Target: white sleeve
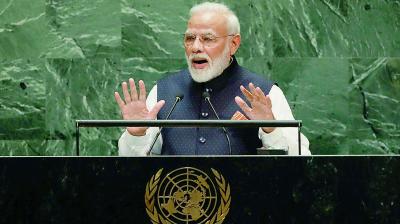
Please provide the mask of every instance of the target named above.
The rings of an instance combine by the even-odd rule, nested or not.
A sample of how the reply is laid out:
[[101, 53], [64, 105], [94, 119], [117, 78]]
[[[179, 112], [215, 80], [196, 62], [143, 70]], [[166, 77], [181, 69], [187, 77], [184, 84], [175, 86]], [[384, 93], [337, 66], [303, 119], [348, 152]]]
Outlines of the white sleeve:
[[[270, 133], [265, 133], [260, 127], [259, 132], [259, 137], [262, 141], [263, 147], [273, 149], [284, 149], [288, 150], [288, 155], [298, 155], [298, 132], [297, 128], [277, 128]], [[287, 101], [282, 91], [278, 86], [274, 85], [269, 92], [269, 96], [271, 100], [272, 106], [272, 111], [274, 116], [276, 120], [294, 120], [293, 114]], [[309, 142], [307, 138], [301, 133], [301, 155], [311, 155], [311, 152], [309, 150]]]
[[[125, 130], [118, 142], [118, 146], [119, 150], [118, 152], [120, 156], [146, 156], [151, 144], [157, 133], [159, 129], [158, 127], [151, 127], [146, 130], [146, 135], [142, 136], [132, 136]], [[147, 98], [146, 103], [148, 110], [151, 110], [157, 102], [157, 84], [151, 90]], [[152, 150], [152, 154], [161, 154], [162, 138], [160, 134]]]

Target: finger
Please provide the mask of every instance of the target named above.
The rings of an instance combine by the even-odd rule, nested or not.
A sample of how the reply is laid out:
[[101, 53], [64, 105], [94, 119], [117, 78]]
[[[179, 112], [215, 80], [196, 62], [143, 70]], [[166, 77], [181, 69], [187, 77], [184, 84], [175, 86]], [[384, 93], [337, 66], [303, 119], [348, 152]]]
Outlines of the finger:
[[252, 110], [242, 98], [238, 96], [236, 96], [235, 99], [235, 101], [240, 108], [246, 113], [246, 115], [250, 117], [248, 113], [250, 113]]
[[248, 101], [251, 101], [249, 102], [253, 101], [253, 96], [246, 88], [241, 85], [240, 88], [241, 91]]
[[253, 83], [249, 83], [249, 88], [252, 94], [254, 99], [256, 100], [260, 100], [258, 98], [259, 96], [257, 94], [256, 89]]
[[250, 82], [249, 85], [249, 89], [253, 95], [254, 93], [255, 95], [255, 89], [256, 89], [253, 83]]
[[140, 91], [139, 96], [139, 100], [145, 102], [146, 100], [147, 93], [146, 90], [144, 82], [141, 79], [139, 82], [139, 87]]
[[134, 101], [138, 100], [138, 96], [135, 83], [134, 80], [135, 79], [130, 78], [129, 81], [131, 93], [130, 96], [131, 94], [131, 100]]
[[268, 94], [265, 98], [265, 102], [268, 107], [271, 108], [272, 108], [272, 102]]
[[265, 95], [263, 91], [262, 92], [261, 88], [257, 87], [255, 91], [256, 91], [256, 94], [261, 101], [264, 101], [266, 96]]
[[125, 105], [125, 103], [121, 98], [118, 92], [115, 92], [114, 95], [115, 99], [119, 106], [121, 110], [122, 110], [122, 109]]
[[149, 113], [150, 117], [153, 119], [157, 117], [157, 115], [161, 109], [165, 104], [165, 101], [164, 100], [160, 100], [160, 101], [155, 104], [155, 105]]
[[125, 100], [125, 101], [127, 104], [131, 102], [131, 98], [129, 93], [128, 90], [127, 83], [125, 82], [122, 83], [122, 88]]

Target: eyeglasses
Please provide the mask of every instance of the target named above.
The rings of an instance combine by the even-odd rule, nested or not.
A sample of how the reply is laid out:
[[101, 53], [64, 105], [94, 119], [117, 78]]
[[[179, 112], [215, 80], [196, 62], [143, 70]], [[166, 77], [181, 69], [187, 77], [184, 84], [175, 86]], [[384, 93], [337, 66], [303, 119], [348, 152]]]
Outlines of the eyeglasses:
[[203, 34], [199, 35], [191, 34], [184, 34], [184, 44], [186, 47], [190, 47], [193, 46], [193, 45], [196, 40], [198, 36], [199, 38], [199, 40], [204, 46], [209, 47], [213, 47], [217, 45], [217, 40], [218, 38], [222, 38], [230, 36], [235, 36], [235, 34], [232, 34], [218, 37], [211, 34]]

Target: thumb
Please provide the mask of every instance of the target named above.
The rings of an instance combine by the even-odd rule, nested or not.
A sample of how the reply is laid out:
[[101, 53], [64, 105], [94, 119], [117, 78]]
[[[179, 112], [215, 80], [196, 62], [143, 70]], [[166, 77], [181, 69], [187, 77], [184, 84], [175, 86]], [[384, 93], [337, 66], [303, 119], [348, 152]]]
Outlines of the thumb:
[[160, 100], [160, 101], [155, 104], [155, 105], [149, 113], [149, 115], [151, 119], [155, 119], [156, 118], [158, 113], [165, 104], [165, 101], [164, 100]]

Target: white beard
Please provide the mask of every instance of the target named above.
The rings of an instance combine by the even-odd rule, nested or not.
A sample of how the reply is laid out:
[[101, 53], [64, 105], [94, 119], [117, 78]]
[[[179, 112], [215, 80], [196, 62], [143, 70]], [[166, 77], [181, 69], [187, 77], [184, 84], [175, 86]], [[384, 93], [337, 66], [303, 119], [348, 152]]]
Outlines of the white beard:
[[[213, 62], [211, 59], [207, 54], [193, 54], [188, 57], [187, 55], [186, 58], [189, 71], [193, 80], [196, 82], [201, 83], [209, 81], [217, 77], [222, 74], [223, 71], [228, 67], [230, 63], [230, 58], [226, 56], [229, 52], [229, 44], [226, 44], [224, 50], [220, 56], [218, 56]], [[207, 67], [203, 69], [196, 69], [192, 67], [192, 63], [191, 62], [192, 60], [195, 56], [198, 57], [206, 58], [209, 63], [208, 67]]]

